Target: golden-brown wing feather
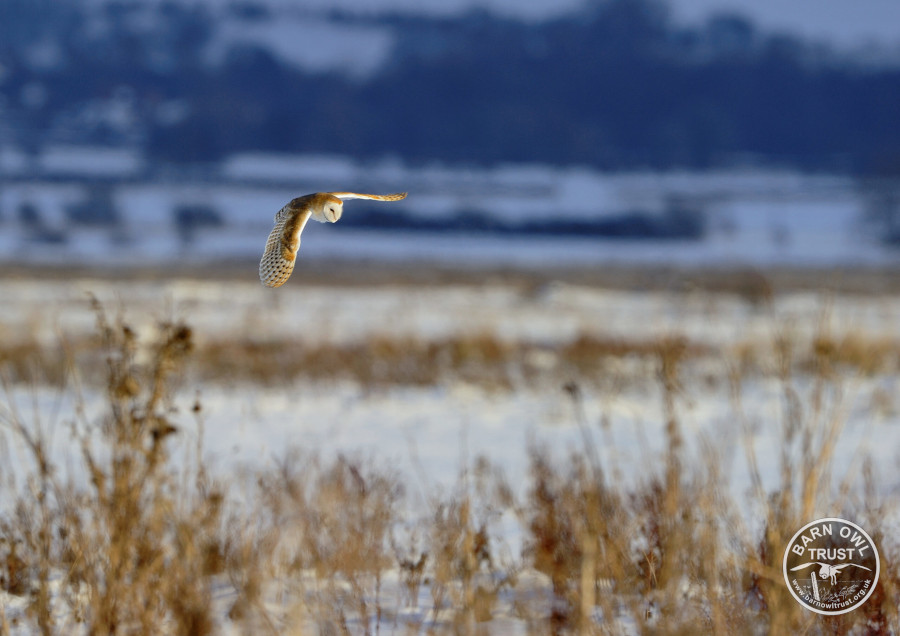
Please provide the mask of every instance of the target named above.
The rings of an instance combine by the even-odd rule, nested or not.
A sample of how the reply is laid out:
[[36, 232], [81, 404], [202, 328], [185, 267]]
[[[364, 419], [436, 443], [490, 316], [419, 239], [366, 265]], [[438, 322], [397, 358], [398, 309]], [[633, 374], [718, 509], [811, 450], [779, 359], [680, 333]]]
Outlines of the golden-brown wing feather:
[[300, 235], [311, 214], [308, 203], [301, 198], [294, 200], [279, 211], [275, 217], [275, 225], [268, 238], [264, 252], [259, 265], [259, 274], [261, 282], [268, 287], [279, 287], [287, 281], [293, 270], [300, 243]]
[[407, 193], [396, 193], [384, 195], [368, 194], [349, 192], [329, 192], [329, 194], [343, 200], [350, 199], [364, 199], [382, 201], [397, 201], [406, 198]]

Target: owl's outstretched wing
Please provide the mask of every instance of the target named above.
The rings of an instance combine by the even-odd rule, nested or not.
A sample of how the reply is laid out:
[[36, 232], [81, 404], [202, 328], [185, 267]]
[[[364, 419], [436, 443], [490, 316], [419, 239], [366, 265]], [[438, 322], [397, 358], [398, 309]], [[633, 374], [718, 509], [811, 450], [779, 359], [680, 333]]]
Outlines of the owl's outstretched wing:
[[275, 225], [268, 238], [264, 252], [259, 265], [259, 276], [262, 283], [269, 287], [279, 287], [287, 281], [293, 270], [300, 243], [300, 235], [311, 215], [311, 210], [309, 204], [299, 205], [297, 199], [284, 207], [275, 215]]
[[364, 199], [382, 201], [397, 201], [406, 198], [407, 194], [406, 192], [383, 195], [356, 193], [352, 192], [329, 192], [329, 194], [342, 200], [355, 199]]

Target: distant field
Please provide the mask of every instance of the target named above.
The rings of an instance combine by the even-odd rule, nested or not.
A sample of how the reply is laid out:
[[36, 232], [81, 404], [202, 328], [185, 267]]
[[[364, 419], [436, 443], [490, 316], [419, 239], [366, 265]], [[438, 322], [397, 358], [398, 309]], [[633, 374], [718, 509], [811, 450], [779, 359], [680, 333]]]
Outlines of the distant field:
[[[900, 269], [890, 266], [825, 267], [760, 267], [723, 265], [719, 267], [667, 265], [632, 265], [616, 263], [586, 266], [567, 266], [553, 263], [509, 266], [480, 265], [476, 267], [413, 261], [396, 263], [341, 258], [331, 261], [316, 259], [304, 262], [291, 282], [291, 287], [397, 285], [483, 284], [489, 282], [527, 287], [554, 282], [563, 282], [600, 288], [682, 292], [699, 291], [732, 293], [752, 299], [774, 293], [798, 291], [841, 292], [856, 294], [900, 294]], [[183, 279], [216, 282], [230, 281], [257, 282], [257, 259], [230, 259], [191, 264], [179, 262], [149, 266], [110, 266], [34, 264], [22, 265], [0, 263], [0, 281], [47, 280], [151, 281], [156, 283]]]

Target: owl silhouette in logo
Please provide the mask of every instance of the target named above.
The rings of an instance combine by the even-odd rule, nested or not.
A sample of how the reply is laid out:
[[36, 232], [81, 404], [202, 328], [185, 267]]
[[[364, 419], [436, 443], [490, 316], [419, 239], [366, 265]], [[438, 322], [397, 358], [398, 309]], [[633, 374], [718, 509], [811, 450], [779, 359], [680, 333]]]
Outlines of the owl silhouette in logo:
[[836, 578], [838, 573], [845, 568], [852, 565], [853, 566], [871, 571], [870, 568], [860, 565], [852, 563], [845, 563], [837, 566], [819, 562], [810, 562], [791, 568], [791, 571], [795, 571], [806, 568], [813, 565], [819, 565], [820, 567], [819, 575], [822, 580], [829, 578], [832, 585], [836, 585]]

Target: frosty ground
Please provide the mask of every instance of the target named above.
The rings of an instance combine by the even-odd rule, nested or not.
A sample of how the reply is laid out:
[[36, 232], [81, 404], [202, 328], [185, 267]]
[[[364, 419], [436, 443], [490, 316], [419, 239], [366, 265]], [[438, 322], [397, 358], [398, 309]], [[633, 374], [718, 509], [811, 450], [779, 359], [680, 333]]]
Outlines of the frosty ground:
[[[186, 382], [181, 391], [188, 400], [199, 394], [207, 420], [205, 448], [220, 463], [273, 460], [288, 446], [372, 453], [403, 461], [417, 460], [430, 468], [426, 477], [437, 482], [452, 480], [467, 458], [483, 452], [514, 468], [528, 441], [547, 441], [561, 450], [581, 442], [576, 415], [562, 388], [567, 381], [587, 382], [585, 408], [592, 427], [603, 420], [609, 433], [622, 439], [610, 461], [622, 463], [624, 474], [638, 474], [641, 463], [658, 451], [662, 416], [653, 363], [629, 354], [607, 362], [596, 377], [587, 379], [558, 359], [557, 350], [582, 338], [642, 344], [661, 338], [680, 338], [711, 351], [693, 362], [691, 372], [704, 383], [686, 388], [683, 409], [693, 431], [738, 444], [737, 415], [729, 395], [728, 372], [747, 349], [767, 350], [777, 338], [789, 335], [802, 348], [824, 333], [837, 340], [851, 336], [889, 344], [899, 340], [900, 295], [835, 294], [807, 289], [777, 295], [771, 302], [733, 292], [609, 289], [558, 280], [466, 280], [435, 284], [386, 283], [369, 286], [310, 284], [301, 277], [280, 290], [266, 290], [255, 282], [189, 279], [115, 280], [85, 277], [62, 281], [5, 279], [0, 317], [4, 344], [27, 338], [50, 348], [62, 340], [92, 334], [95, 318], [87, 301], [90, 293], [143, 334], [150, 333], [160, 321], [183, 320], [196, 332], [198, 342], [227, 339], [342, 345], [374, 339], [425, 342], [455, 338], [481, 338], [528, 345], [526, 364], [544, 372], [536, 384], [513, 378], [513, 390], [447, 377], [430, 386], [361, 386], [350, 377], [330, 381], [286, 380], [274, 386], [234, 385], [236, 381]], [[893, 406], [880, 403], [895, 392], [897, 377], [888, 373], [850, 378], [847, 399], [852, 406], [847, 435], [874, 428], [867, 438], [879, 440], [874, 449], [887, 461], [895, 461], [893, 438], [900, 430]], [[750, 411], [739, 416], [753, 422], [758, 439], [778, 423], [778, 389], [764, 376], [749, 379]], [[65, 424], [65, 410], [55, 406], [59, 389], [14, 385], [19, 408], [43, 408], [42, 420]]]
[[[583, 407], [593, 435], [612, 435], [607, 461], [631, 479], [661, 450], [663, 417], [654, 361], [626, 353], [605, 361], [594, 377], [584, 378], [556, 352], [581, 338], [627, 343], [651, 343], [660, 338], [679, 338], [711, 352], [691, 362], [689, 372], [698, 382], [687, 383], [681, 405], [692, 443], [714, 440], [727, 456], [734, 456], [735, 488], [748, 487], [741, 468], [742, 421], [751, 424], [750, 436], [763, 449], [779, 435], [781, 389], [769, 373], [748, 374], [742, 413], [736, 411], [728, 376], [748, 350], [763, 356], [780, 337], [791, 337], [802, 350], [824, 335], [837, 341], [850, 337], [890, 346], [900, 341], [900, 295], [860, 293], [858, 281], [852, 293], [836, 294], [812, 284], [764, 299], [742, 282], [723, 292], [700, 289], [618, 289], [548, 277], [467, 275], [445, 282], [390, 282], [390, 272], [373, 285], [354, 286], [338, 275], [334, 285], [304, 279], [302, 273], [283, 288], [269, 291], [254, 281], [189, 278], [113, 279], [92, 277], [34, 280], [14, 275], [3, 281], [0, 334], [4, 344], [33, 339], [48, 348], [93, 332], [95, 319], [87, 298], [92, 294], [145, 337], [162, 321], [183, 320], [195, 331], [199, 345], [211, 340], [291, 341], [313, 345], [343, 345], [375, 339], [418, 342], [477, 337], [528, 347], [525, 366], [542, 371], [538, 382], [528, 382], [511, 369], [512, 387], [502, 388], [448, 376], [430, 385], [363, 387], [351, 377], [317, 381], [315, 371], [268, 386], [238, 380], [186, 381], [180, 390], [183, 400], [201, 399], [206, 422], [203, 448], [224, 472], [244, 463], [277, 462], [289, 447], [336, 452], [360, 452], [394, 462], [431, 484], [449, 484], [473, 457], [483, 453], [507, 468], [514, 483], [523, 483], [526, 445], [547, 444], [561, 452], [583, 443], [577, 413], [562, 387], [567, 382], [586, 382]], [[894, 400], [898, 379], [891, 365], [875, 374], [848, 368], [844, 398], [848, 419], [841, 443], [838, 476], [865, 452], [889, 469], [900, 449], [900, 420]], [[29, 419], [37, 416], [46, 426], [64, 427], [70, 418], [65, 407], [75, 391], [14, 383], [7, 398]], [[777, 476], [773, 467], [762, 475]]]
[[[11, 270], [3, 280], [0, 313], [0, 359], [6, 379], [3, 409], [48, 434], [54, 464], [77, 480], [87, 479], [73, 465], [70, 425], [98, 420], [105, 407], [102, 390], [77, 374], [46, 383], [13, 371], [15, 344], [27, 343], [38, 352], [78, 343], [97, 331], [90, 296], [130, 325], [139, 341], [150, 340], [160, 322], [185, 322], [193, 332], [196, 360], [181, 380], [170, 409], [179, 431], [169, 440], [176, 465], [199, 444], [207, 470], [230, 479], [237, 490], [260, 471], [280, 469], [299, 453], [327, 460], [345, 456], [399, 473], [410, 518], [424, 517], [435, 492], [452, 492], [483, 456], [502, 472], [517, 497], [525, 497], [533, 486], [529, 449], [540, 449], [564, 463], [571, 452], [593, 454], [610, 482], [627, 491], [658, 477], [672, 439], [667, 424], [675, 410], [685, 446], [685, 466], [718, 465], [717, 488], [735, 501], [748, 533], [762, 531], [766, 494], [783, 486], [785, 462], [804, 466], [811, 445], [824, 461], [812, 518], [858, 511], [863, 491], [874, 483], [882, 515], [892, 515], [898, 486], [895, 470], [900, 446], [900, 407], [896, 400], [900, 371], [900, 294], [872, 293], [884, 274], [857, 277], [850, 290], [810, 272], [798, 278], [734, 273], [715, 286], [687, 273], [669, 276], [668, 283], [635, 287], [627, 275], [612, 286], [579, 274], [440, 273], [415, 276], [388, 271], [357, 285], [346, 271], [306, 279], [301, 272], [282, 289], [267, 290], [248, 277], [141, 275], [110, 277], [91, 274], [27, 277]], [[221, 343], [250, 343], [252, 352], [267, 343], [317, 353], [308, 360], [322, 360], [323, 350], [367, 356], [343, 369], [267, 369], [265, 377], [219, 372]], [[30, 462], [25, 442], [7, 427], [0, 430], [3, 477], [23, 479]], [[525, 527], [506, 514], [490, 529], [495, 541], [517, 559], [528, 539]], [[680, 355], [678, 387], [668, 392], [661, 378], [660, 343], [676, 343]], [[494, 614], [493, 631], [523, 631], [530, 624], [510, 603]], [[21, 621], [26, 601], [2, 591], [7, 616]], [[799, 409], [806, 441], [797, 441], [789, 429], [790, 409]], [[396, 358], [403, 346], [428, 352], [415, 359]], [[403, 381], [383, 365], [411, 365]], [[219, 602], [227, 610], [234, 593], [224, 584]], [[270, 362], [256, 355], [249, 365], [278, 365], [281, 357]], [[780, 359], [791, 357], [789, 379]], [[420, 622], [430, 615], [409, 610]]]

